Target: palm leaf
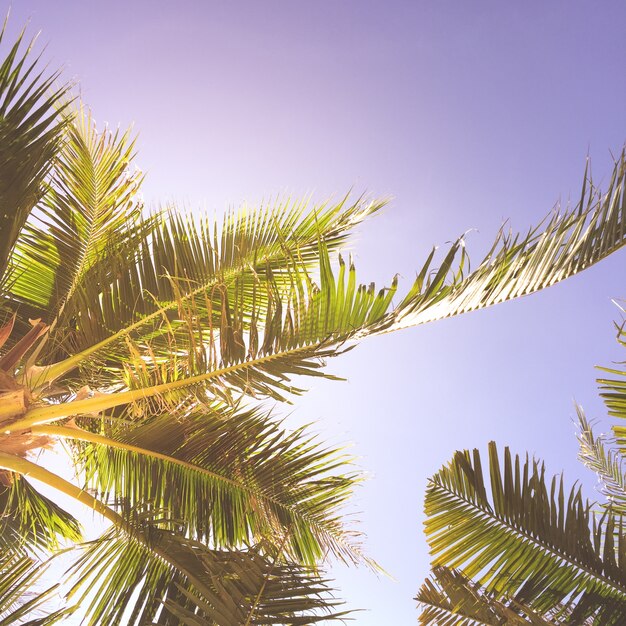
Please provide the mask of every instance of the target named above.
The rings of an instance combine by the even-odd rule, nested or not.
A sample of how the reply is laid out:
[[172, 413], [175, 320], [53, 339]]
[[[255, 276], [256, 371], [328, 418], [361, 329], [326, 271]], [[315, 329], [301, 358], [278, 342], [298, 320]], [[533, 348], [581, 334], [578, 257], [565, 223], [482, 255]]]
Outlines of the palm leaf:
[[[56, 585], [41, 592], [32, 591], [48, 565], [34, 561], [25, 555], [9, 551], [3, 551], [0, 555], [0, 626], [18, 625], [23, 626], [48, 626], [57, 622], [71, 614], [73, 608], [61, 609], [46, 612], [46, 605], [51, 599], [60, 585]], [[33, 618], [37, 614], [41, 616]], [[24, 618], [32, 618], [27, 621]]]
[[72, 541], [81, 540], [81, 529], [77, 520], [51, 500], [40, 493], [22, 476], [3, 473], [4, 479], [9, 478], [8, 485], [0, 485], [0, 543], [4, 550], [27, 552], [40, 551], [41, 549], [52, 550], [58, 548], [60, 538]]
[[[253, 611], [261, 617], [263, 611], [278, 613], [286, 624], [299, 624], [317, 620], [307, 612], [322, 610], [330, 612], [337, 602], [326, 597], [328, 590], [324, 582], [311, 570], [301, 566], [291, 565], [284, 567], [276, 561], [282, 554], [271, 547], [258, 551], [210, 551], [204, 544], [185, 538], [181, 531], [180, 522], [160, 515], [154, 511], [126, 510], [124, 518], [85, 491], [26, 459], [0, 452], [0, 466], [23, 475], [27, 474], [87, 505], [113, 523], [113, 527], [99, 540], [91, 542], [71, 570], [78, 580], [69, 593], [68, 599], [79, 593], [78, 605], [90, 597], [87, 611], [91, 624], [117, 624], [127, 608], [131, 613], [130, 623], [143, 624], [154, 617], [161, 604], [168, 598], [173, 609], [180, 606], [180, 592], [201, 605], [203, 612], [209, 607], [214, 624], [244, 623], [237, 616]], [[266, 590], [283, 591], [281, 596], [266, 597]], [[11, 598], [22, 597], [24, 589], [21, 585]], [[98, 580], [97, 588], [92, 590], [93, 576]], [[12, 589], [9, 578], [0, 577]], [[30, 575], [26, 582], [33, 582]], [[272, 552], [276, 558], [268, 557]], [[249, 623], [268, 623], [259, 621]]]
[[435, 566], [458, 568], [469, 578], [478, 577], [477, 582], [496, 599], [509, 598], [542, 614], [565, 604], [573, 623], [579, 623], [592, 616], [597, 624], [618, 624], [626, 617], [626, 559], [625, 541], [619, 520], [608, 511], [599, 519], [592, 516], [589, 504], [583, 500], [579, 487], [565, 493], [562, 478], [553, 478], [550, 484], [546, 484], [543, 467], [533, 460], [523, 463], [505, 449], [503, 468], [499, 461], [495, 445], [489, 445], [490, 498], [488, 494], [478, 451], [457, 453], [451, 463], [443, 468], [431, 479], [425, 500], [426, 532]]
[[[133, 330], [150, 328], [150, 333], [108, 353], [108, 361], [96, 360], [89, 373], [116, 372], [109, 359], [129, 361], [135, 356], [127, 350], [130, 344], [140, 360], [146, 362], [146, 350], [162, 360], [176, 356], [178, 369], [172, 389], [202, 381], [214, 380], [224, 385], [282, 399], [281, 391], [299, 391], [284, 382], [296, 374], [320, 375], [319, 360], [337, 354], [337, 346], [349, 340], [453, 315], [496, 303], [546, 287], [593, 264], [623, 244], [625, 159], [623, 155], [615, 168], [607, 194], [601, 195], [586, 178], [578, 208], [564, 215], [551, 217], [542, 233], [536, 228], [520, 242], [518, 237], [501, 237], [476, 271], [465, 277], [466, 254], [462, 240], [454, 243], [439, 269], [432, 272], [433, 254], [427, 259], [409, 293], [396, 308], [388, 310], [395, 286], [376, 295], [372, 286], [356, 288], [353, 265], [347, 273], [341, 260], [338, 276], [334, 276], [324, 242], [317, 245], [320, 262], [320, 287], [316, 286], [308, 271], [293, 254], [282, 263], [288, 279], [270, 267], [255, 270], [250, 281], [240, 274], [229, 279], [215, 278], [207, 296], [207, 281], [195, 288], [198, 279], [165, 272], [161, 281], [176, 297], [132, 325], [66, 361], [37, 372], [36, 384], [41, 386], [78, 364], [86, 365], [88, 360]], [[85, 318], [95, 320], [93, 330], [104, 325], [104, 310], [111, 320], [124, 318], [118, 303], [140, 300], [121, 297], [126, 291], [116, 284], [115, 289], [91, 294], [102, 312], [92, 312]], [[142, 284], [137, 275], [128, 283]], [[186, 238], [172, 236], [171, 242]], [[116, 384], [109, 376], [106, 384]], [[458, 266], [453, 264], [460, 253]]]
[[82, 108], [68, 122], [65, 139], [57, 160], [45, 195], [23, 229], [12, 256], [9, 277], [11, 288], [7, 294], [14, 307], [19, 306], [22, 317], [43, 318], [61, 327], [62, 331], [53, 336], [53, 345], [61, 343], [77, 314], [74, 296], [83, 284], [95, 280], [104, 272], [109, 277], [114, 274], [116, 262], [121, 256], [132, 259], [139, 244], [154, 227], [154, 219], [142, 220], [141, 206], [134, 198], [142, 178], [140, 174], [129, 169], [135, 143], [128, 133], [97, 132], [91, 117]]
[[[600, 387], [600, 395], [603, 399], [610, 416], [622, 419], [626, 418], [626, 371], [621, 367], [600, 367], [599, 369], [611, 375], [611, 378], [602, 377], [597, 380]], [[612, 428], [619, 450], [620, 456], [624, 455], [624, 448], [626, 441], [626, 427], [620, 424], [615, 424]], [[618, 342], [621, 346], [626, 347], [626, 326], [622, 324], [616, 328], [618, 332], [617, 337]]]
[[[82, 591], [82, 599], [89, 593], [90, 601], [87, 611], [88, 624], [119, 624], [123, 616], [128, 624], [145, 624], [154, 621], [160, 624], [199, 624], [217, 626], [276, 624], [300, 625], [340, 617], [334, 609], [337, 603], [330, 595], [326, 582], [313, 571], [301, 566], [284, 564], [256, 549], [233, 551], [216, 551], [171, 531], [177, 523], [137, 514], [134, 524], [141, 538], [112, 528], [102, 538], [85, 546], [84, 553], [70, 571], [78, 581], [70, 593], [70, 598]], [[99, 583], [96, 589], [90, 588], [94, 579]]]
[[596, 189], [585, 170], [580, 202], [571, 210], [550, 215], [537, 227], [531, 229], [526, 237], [501, 231], [492, 248], [475, 270], [466, 276], [464, 272], [467, 259], [463, 237], [456, 241], [445, 255], [440, 267], [430, 275], [434, 251], [422, 268], [410, 291], [398, 308], [396, 319], [385, 321], [387, 331], [428, 322], [475, 310], [529, 294], [555, 284], [593, 265], [624, 245], [626, 241], [626, 153], [622, 153], [616, 162], [606, 193]]
[[[22, 51], [24, 32], [21, 33], [0, 65], [0, 292], [6, 288], [7, 278], [5, 271], [9, 257], [23, 226], [32, 210], [43, 194], [45, 179], [56, 157], [66, 121], [58, 116], [56, 106], [66, 93], [67, 87], [52, 88], [60, 75], [56, 73], [46, 77], [45, 72], [38, 71], [39, 57], [32, 60], [32, 42]], [[0, 34], [0, 44], [5, 42], [6, 20]]]
[[441, 626], [554, 626], [555, 622], [533, 611], [514, 602], [497, 600], [489, 595], [481, 587], [458, 572], [444, 567], [435, 567], [430, 578], [426, 579], [419, 591], [416, 600], [421, 604], [420, 623], [426, 626], [434, 625]]
[[218, 547], [234, 547], [264, 539], [277, 541], [290, 527], [289, 539], [284, 551], [294, 559], [313, 565], [329, 553], [348, 562], [365, 561], [359, 546], [360, 535], [342, 527], [342, 508], [359, 479], [355, 473], [346, 471], [349, 460], [339, 451], [323, 448], [301, 428], [288, 434], [268, 415], [259, 411], [239, 411], [217, 406], [198, 409], [173, 419], [171, 414], [155, 415], [149, 422], [134, 427], [123, 421], [103, 426], [108, 436], [98, 435], [82, 429], [54, 426], [35, 427], [34, 432], [88, 443], [80, 448], [79, 464], [84, 470], [87, 485], [100, 498], [124, 508], [142, 506], [167, 511], [179, 520], [185, 534]]
[[581, 462], [596, 473], [601, 486], [601, 491], [608, 501], [608, 507], [614, 512], [622, 515], [626, 514], [626, 476], [621, 451], [607, 446], [607, 440], [603, 435], [595, 436], [592, 428], [581, 409], [577, 407], [579, 422], [579, 452], [578, 457]]
[[[428, 258], [410, 292], [396, 308], [388, 310], [396, 285], [375, 295], [374, 286], [357, 288], [352, 264], [346, 280], [345, 264], [341, 262], [337, 278], [333, 273], [325, 244], [317, 242], [320, 265], [320, 287], [316, 286], [307, 270], [294, 260], [289, 267], [289, 289], [275, 280], [275, 271], [266, 269], [267, 297], [256, 301], [253, 287], [252, 298], [234, 281], [235, 299], [231, 299], [225, 284], [222, 289], [214, 288], [208, 298], [184, 299], [186, 281], [170, 275], [167, 282], [176, 288], [178, 311], [173, 319], [161, 318], [160, 330], [153, 329], [150, 344], [134, 345], [134, 354], [118, 349], [117, 358], [144, 363], [153, 361], [153, 375], [159, 362], [175, 361], [173, 376], [171, 370], [163, 383], [140, 383], [136, 392], [119, 393], [116, 400], [84, 403], [85, 409], [102, 410], [146, 396], [212, 383], [213, 393], [234, 388], [248, 394], [261, 394], [284, 400], [283, 392], [299, 392], [289, 382], [289, 377], [302, 374], [321, 375], [321, 360], [339, 353], [339, 347], [349, 340], [455, 314], [496, 303], [552, 284], [594, 263], [621, 246], [623, 238], [625, 158], [623, 154], [615, 167], [607, 194], [599, 194], [586, 178], [579, 207], [563, 216], [555, 215], [541, 234], [534, 230], [519, 244], [518, 238], [505, 238], [498, 242], [477, 270], [464, 278], [464, 268], [467, 261], [462, 241], [452, 246], [438, 271], [430, 276], [433, 254]], [[37, 379], [42, 387], [59, 373], [92, 357], [100, 348], [85, 351], [66, 363], [52, 366]], [[59, 407], [36, 409], [14, 427], [26, 428], [39, 420], [72, 414]], [[114, 372], [107, 384], [125, 383], [113, 370], [96, 361], [92, 372]], [[454, 260], [460, 250], [460, 264], [453, 270]], [[75, 404], [75, 414], [83, 410], [83, 405]], [[105, 293], [100, 302], [108, 302], [111, 298]]]
[[[314, 285], [306, 271], [293, 272], [284, 304], [279, 288], [270, 275], [267, 279], [272, 288], [267, 305], [260, 304], [249, 312], [250, 322], [247, 330], [242, 327], [241, 301], [230, 303], [226, 294], [222, 292], [219, 313], [221, 328], [220, 334], [197, 328], [197, 319], [192, 310], [182, 315], [186, 327], [164, 339], [161, 335], [142, 347], [129, 341], [121, 372], [110, 363], [93, 372], [111, 389], [132, 389], [64, 403], [33, 408], [20, 419], [4, 426], [6, 432], [12, 432], [73, 415], [87, 414], [133, 403], [140, 404], [151, 397], [172, 398], [174, 403], [193, 397], [199, 387], [212, 398], [232, 402], [232, 392], [283, 399], [283, 392], [298, 393], [299, 389], [290, 383], [290, 377], [301, 375], [329, 376], [322, 371], [323, 359], [337, 354], [346, 348], [344, 344], [382, 319], [388, 310], [395, 290], [395, 281], [390, 289], [375, 291], [374, 285], [356, 287], [356, 273], [352, 263], [346, 278], [345, 264], [341, 264], [338, 279], [334, 277], [326, 248], [321, 244], [319, 253], [322, 260], [320, 286]], [[44, 394], [48, 389], [34, 373], [30, 379]], [[193, 349], [194, 340], [202, 349]]]
[[236, 291], [249, 308], [268, 302], [264, 278], [270, 269], [272, 281], [284, 285], [289, 283], [291, 266], [311, 267], [315, 264], [320, 237], [331, 250], [346, 241], [348, 232], [385, 203], [359, 199], [351, 205], [346, 197], [341, 203], [316, 206], [307, 215], [308, 203], [288, 203], [265, 207], [258, 210], [227, 214], [220, 230], [205, 219], [198, 220], [173, 212], [166, 213], [159, 229], [146, 235], [136, 255], [124, 258], [116, 265], [113, 282], [109, 270], [82, 285], [77, 297], [73, 334], [78, 354], [37, 375], [41, 385], [70, 370], [92, 355], [119, 360], [127, 336], [142, 341], [170, 331], [170, 326], [179, 327], [181, 311], [194, 309], [194, 317], [211, 322], [210, 309], [219, 310], [219, 296], [224, 292], [234, 299]]

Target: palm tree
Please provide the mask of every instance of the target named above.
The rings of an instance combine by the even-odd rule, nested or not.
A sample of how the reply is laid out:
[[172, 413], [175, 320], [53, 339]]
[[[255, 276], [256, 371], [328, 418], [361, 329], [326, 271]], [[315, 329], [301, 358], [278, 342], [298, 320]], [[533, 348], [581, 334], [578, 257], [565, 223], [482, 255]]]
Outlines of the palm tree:
[[[524, 237], [501, 232], [478, 268], [470, 273], [463, 238], [455, 241], [436, 267], [433, 249], [407, 293], [396, 301], [397, 279], [382, 290], [358, 284], [354, 264], [335, 256], [354, 228], [384, 204], [363, 198], [313, 206], [290, 202], [227, 214], [221, 224], [170, 209], [150, 214], [143, 207], [138, 192], [143, 176], [132, 167], [135, 144], [129, 132], [98, 131], [86, 110], [69, 100], [67, 87], [54, 88], [59, 76], [42, 73], [18, 38], [0, 67], [0, 505], [1, 509], [0, 613], [6, 625], [35, 614], [55, 590], [31, 591], [45, 555], [82, 539], [77, 519], [33, 487], [33, 478], [95, 510], [112, 524], [101, 538], [79, 546], [69, 574], [68, 608], [31, 619], [31, 624], [53, 623], [81, 604], [90, 624], [216, 624], [301, 624], [342, 617], [320, 567], [329, 558], [376, 566], [362, 554], [359, 534], [344, 524], [342, 508], [359, 478], [341, 451], [321, 445], [303, 429], [291, 433], [274, 417], [268, 401], [283, 402], [300, 393], [303, 376], [325, 376], [324, 361], [349, 349], [362, 338], [478, 309], [539, 290], [586, 268], [626, 244], [625, 157], [618, 159], [607, 193], [601, 194], [585, 176], [580, 203], [571, 211], [552, 215]], [[79, 479], [71, 483], [42, 466], [34, 453], [64, 440]]]
[[[626, 622], [626, 474], [622, 459], [626, 453], [626, 429], [621, 425], [612, 426], [616, 438], [596, 437], [581, 408], [577, 407], [579, 423], [579, 459], [596, 473], [606, 500], [598, 505], [584, 499], [579, 485], [566, 490], [562, 475], [546, 479], [543, 463], [512, 456], [507, 447], [501, 464], [495, 443], [489, 443], [488, 471], [483, 471], [479, 450], [457, 452], [451, 462], [431, 478], [425, 500], [425, 529], [433, 558], [433, 570], [416, 597], [423, 608], [419, 623], [451, 626], [516, 624], [553, 625], [566, 624], [608, 626]], [[626, 419], [626, 372], [614, 369], [604, 369], [619, 378], [600, 379], [601, 393], [612, 416]], [[626, 347], [626, 331], [622, 325], [619, 330], [619, 342]]]

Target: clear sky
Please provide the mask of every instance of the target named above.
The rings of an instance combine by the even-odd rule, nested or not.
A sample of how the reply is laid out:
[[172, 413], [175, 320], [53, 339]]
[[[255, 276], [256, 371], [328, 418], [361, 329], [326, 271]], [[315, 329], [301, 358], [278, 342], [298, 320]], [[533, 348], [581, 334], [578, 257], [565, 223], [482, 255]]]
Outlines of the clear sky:
[[[476, 263], [505, 219], [522, 232], [543, 217], [557, 201], [578, 198], [586, 155], [591, 155], [597, 182], [608, 180], [612, 151], [619, 151], [626, 137], [626, 4], [621, 1], [394, 1], [345, 0], [237, 2], [136, 0], [80, 1], [13, 0], [12, 27], [30, 18], [32, 31], [41, 29], [47, 58], [77, 82], [97, 121], [135, 125], [139, 135], [137, 164], [148, 172], [143, 193], [148, 204], [170, 201], [219, 214], [227, 207], [288, 194], [338, 198], [349, 189], [395, 198], [386, 212], [362, 227], [354, 252], [362, 280], [388, 281], [399, 271], [406, 289], [432, 244], [444, 244], [471, 228], [467, 245]], [[596, 395], [594, 365], [621, 359], [611, 323], [619, 314], [610, 298], [626, 297], [623, 252], [580, 276], [537, 295], [466, 316], [371, 340], [328, 366], [333, 373], [349, 377], [349, 383], [316, 383], [289, 419], [300, 422], [318, 420], [317, 429], [330, 442], [349, 442], [370, 478], [354, 500], [371, 553], [396, 579], [379, 579], [367, 571], [331, 570], [349, 607], [368, 609], [354, 616], [358, 625], [413, 624], [418, 616], [412, 599], [428, 570], [428, 554], [422, 531], [422, 501], [427, 478], [459, 448], [484, 447], [491, 439], [545, 459], [550, 471], [564, 471], [571, 481], [587, 476], [575, 459], [573, 398], [597, 418], [605, 416]], [[584, 480], [592, 496], [593, 479]]]

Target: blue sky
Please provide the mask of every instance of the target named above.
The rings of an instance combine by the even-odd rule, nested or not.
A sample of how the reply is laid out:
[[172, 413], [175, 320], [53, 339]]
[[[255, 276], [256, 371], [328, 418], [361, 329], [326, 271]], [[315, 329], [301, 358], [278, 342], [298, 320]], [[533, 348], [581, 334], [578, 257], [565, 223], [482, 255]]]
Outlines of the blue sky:
[[[525, 231], [557, 203], [578, 198], [586, 156], [590, 154], [597, 183], [607, 182], [614, 152], [620, 150], [626, 137], [626, 84], [624, 80], [626, 5], [622, 2], [425, 2], [320, 1], [309, 2], [73, 1], [55, 2], [13, 1], [12, 28], [31, 18], [31, 31], [40, 30], [52, 68], [63, 64], [66, 77], [76, 80], [98, 123], [134, 125], [139, 134], [137, 164], [148, 173], [143, 192], [148, 205], [170, 202], [220, 215], [226, 207], [288, 195], [338, 198], [349, 190], [394, 198], [384, 213], [362, 227], [353, 249], [361, 278], [387, 283], [397, 271], [406, 289], [434, 243], [443, 245], [469, 229], [468, 249], [476, 263], [506, 218], [513, 229]], [[396, 579], [380, 579], [367, 571], [331, 570], [350, 608], [368, 609], [354, 616], [358, 625], [415, 623], [417, 613], [412, 598], [428, 570], [427, 550], [421, 527], [425, 480], [459, 448], [486, 447], [489, 439], [544, 458], [550, 471], [564, 471], [571, 481], [586, 476], [575, 460], [574, 398], [596, 418], [604, 415], [596, 394], [594, 365], [621, 359], [611, 323], [619, 314], [611, 299], [626, 296], [623, 252], [580, 276], [540, 294], [485, 311], [371, 340], [328, 366], [332, 372], [349, 378], [348, 383], [317, 383], [289, 417], [294, 423], [314, 421], [322, 437], [333, 442], [349, 442], [370, 477], [353, 504], [369, 537], [368, 550]]]

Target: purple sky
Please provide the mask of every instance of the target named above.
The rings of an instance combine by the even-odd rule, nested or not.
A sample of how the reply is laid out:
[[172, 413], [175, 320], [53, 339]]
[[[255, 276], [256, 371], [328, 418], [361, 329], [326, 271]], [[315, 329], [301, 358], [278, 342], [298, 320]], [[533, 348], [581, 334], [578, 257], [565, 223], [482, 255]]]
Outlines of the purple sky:
[[[476, 263], [505, 219], [522, 232], [543, 217], [559, 199], [578, 198], [586, 154], [591, 154], [597, 183], [608, 180], [612, 151], [618, 151], [626, 138], [626, 5], [622, 2], [349, 1], [285, 2], [36, 1], [13, 0], [12, 28], [31, 18], [32, 31], [40, 29], [53, 67], [64, 64], [66, 77], [76, 78], [97, 122], [134, 124], [139, 133], [137, 164], [148, 172], [143, 192], [149, 205], [167, 201], [220, 214], [226, 207], [288, 194], [339, 197], [348, 190], [395, 197], [389, 209], [362, 228], [355, 250], [360, 278], [387, 282], [399, 271], [406, 289], [432, 244], [444, 244], [472, 227], [467, 246]], [[621, 358], [610, 322], [619, 314], [610, 299], [626, 296], [623, 252], [582, 275], [528, 299], [370, 341], [330, 365], [331, 372], [349, 377], [350, 383], [316, 383], [289, 419], [300, 422], [316, 421], [324, 439], [350, 443], [371, 478], [355, 498], [370, 552], [395, 578], [395, 582], [362, 571], [332, 570], [350, 608], [369, 609], [354, 616], [358, 625], [412, 624], [418, 616], [412, 598], [429, 568], [421, 522], [425, 480], [459, 448], [485, 446], [490, 439], [545, 458], [550, 471], [565, 470], [570, 482], [587, 474], [577, 463], [572, 421], [574, 397], [594, 416], [604, 417], [596, 393], [594, 365]]]

